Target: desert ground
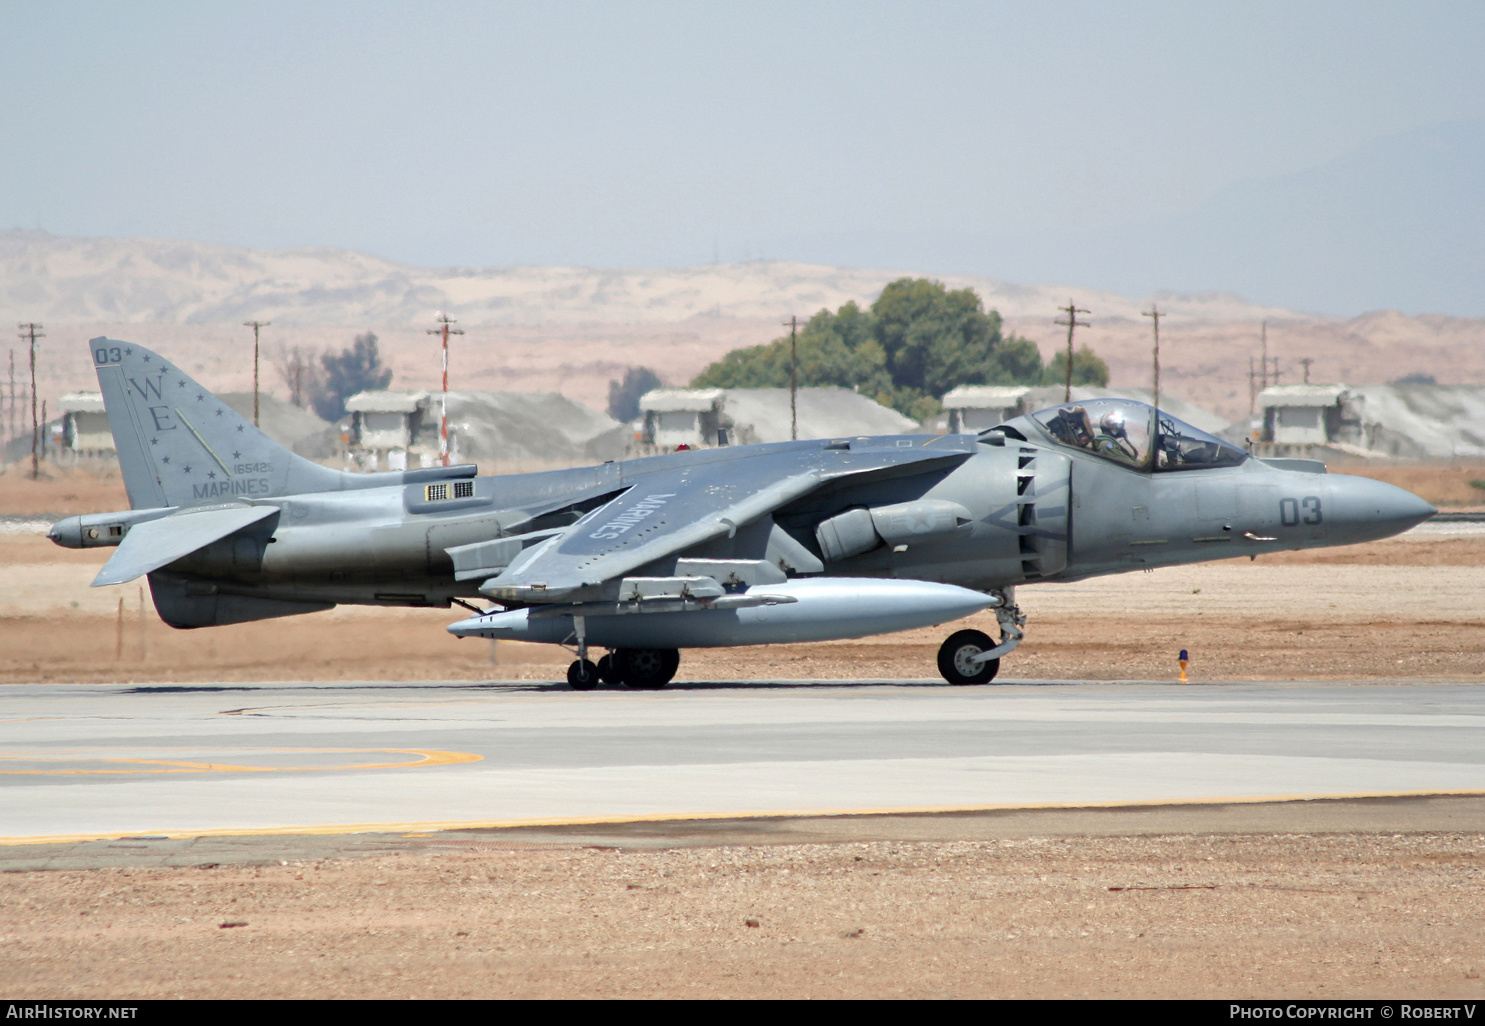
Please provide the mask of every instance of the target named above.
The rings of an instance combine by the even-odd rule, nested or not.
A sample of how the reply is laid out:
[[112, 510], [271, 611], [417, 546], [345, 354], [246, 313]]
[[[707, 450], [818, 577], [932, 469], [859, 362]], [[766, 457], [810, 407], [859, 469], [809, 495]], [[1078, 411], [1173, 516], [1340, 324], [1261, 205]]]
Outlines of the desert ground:
[[360, 859], [246, 866], [11, 873], [0, 876], [0, 987], [9, 997], [337, 997], [355, 998], [504, 997], [912, 997], [1477, 998], [1485, 994], [1479, 934], [1484, 915], [1485, 835], [1456, 833], [1342, 834], [1036, 838], [974, 842], [888, 842], [628, 850], [620, 848], [503, 849], [478, 843]]
[[[0, 873], [0, 990], [13, 997], [1130, 997], [1482, 997], [1485, 834], [1469, 831], [1345, 829], [1221, 834], [1189, 829], [1154, 835], [716, 845], [634, 848], [451, 842], [362, 858], [262, 859], [175, 869], [130, 867]], [[1485, 680], [1485, 533], [1414, 535], [1364, 546], [1236, 560], [1020, 592], [1030, 617], [1028, 641], [1002, 665], [1005, 678], [1173, 681], [1178, 649], [1191, 650], [1191, 685], [1230, 680]], [[54, 547], [25, 519], [126, 506], [118, 480], [71, 474], [32, 483], [13, 473], [0, 479], [0, 568], [0, 682], [462, 679], [558, 679], [570, 656], [538, 646], [453, 640], [443, 632], [450, 610], [349, 610], [199, 632], [176, 632], [159, 623], [139, 586], [87, 588], [109, 550], [73, 552]], [[931, 677], [941, 628], [855, 642], [686, 653], [682, 679]], [[1480, 467], [1393, 467], [1371, 470], [1455, 510], [1472, 500]]]

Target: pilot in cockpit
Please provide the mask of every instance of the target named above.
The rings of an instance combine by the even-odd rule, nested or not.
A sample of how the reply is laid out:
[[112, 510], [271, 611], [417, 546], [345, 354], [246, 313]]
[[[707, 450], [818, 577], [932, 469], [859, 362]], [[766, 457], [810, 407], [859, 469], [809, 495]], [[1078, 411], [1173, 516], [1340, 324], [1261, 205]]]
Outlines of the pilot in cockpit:
[[[1134, 422], [1137, 433], [1131, 431], [1130, 414], [1128, 401], [1106, 399], [1058, 407], [1036, 414], [1036, 418], [1053, 437], [1064, 444], [1131, 466], [1143, 466], [1147, 451], [1148, 427], [1141, 427], [1138, 418]], [[1147, 408], [1134, 404], [1136, 418]]]
[[1119, 458], [1138, 461], [1139, 453], [1129, 438], [1124, 411], [1116, 408], [1105, 413], [1099, 421], [1100, 433], [1094, 440], [1093, 451]]
[[1175, 418], [1164, 411], [1160, 411], [1157, 428], [1152, 407], [1135, 401], [1110, 397], [1065, 404], [1034, 413], [1031, 419], [1058, 442], [1136, 469], [1167, 471], [1232, 466], [1242, 463], [1249, 456], [1246, 452]]
[[1138, 461], [1139, 452], [1129, 439], [1124, 412], [1118, 408], [1110, 409], [1101, 416], [1096, 430], [1085, 406], [1077, 405], [1060, 409], [1047, 427], [1053, 435], [1065, 443], [1102, 455], [1125, 461]]

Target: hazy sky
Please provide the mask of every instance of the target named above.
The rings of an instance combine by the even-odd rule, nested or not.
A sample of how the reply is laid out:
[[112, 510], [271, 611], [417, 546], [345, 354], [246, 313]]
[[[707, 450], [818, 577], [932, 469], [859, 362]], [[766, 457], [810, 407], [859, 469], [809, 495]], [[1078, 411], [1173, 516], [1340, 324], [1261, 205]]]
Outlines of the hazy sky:
[[[673, 265], [747, 257], [796, 258], [791, 240], [861, 233], [1022, 237], [1131, 224], [1182, 214], [1236, 181], [1296, 173], [1407, 129], [1485, 117], [1485, 3], [1461, 3], [871, 3], [296, 3], [0, 3], [0, 37], [6, 40], [0, 107], [0, 226], [41, 227], [58, 234], [173, 237], [258, 246], [340, 245], [422, 265], [548, 263]], [[983, 266], [937, 267], [1019, 278], [1015, 254], [998, 253]], [[1183, 287], [1225, 287], [1196, 269]]]

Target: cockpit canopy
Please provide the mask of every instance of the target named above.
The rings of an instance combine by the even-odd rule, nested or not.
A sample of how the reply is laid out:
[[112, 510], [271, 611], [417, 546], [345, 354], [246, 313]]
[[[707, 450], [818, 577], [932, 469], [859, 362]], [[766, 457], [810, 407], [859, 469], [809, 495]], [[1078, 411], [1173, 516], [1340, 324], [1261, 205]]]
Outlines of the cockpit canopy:
[[1068, 403], [1038, 411], [1025, 418], [1055, 443], [1081, 450], [1136, 469], [1160, 472], [1235, 466], [1247, 459], [1249, 453], [1190, 425], [1161, 410], [1157, 422], [1155, 409], [1139, 401], [1117, 398], [1105, 398]]

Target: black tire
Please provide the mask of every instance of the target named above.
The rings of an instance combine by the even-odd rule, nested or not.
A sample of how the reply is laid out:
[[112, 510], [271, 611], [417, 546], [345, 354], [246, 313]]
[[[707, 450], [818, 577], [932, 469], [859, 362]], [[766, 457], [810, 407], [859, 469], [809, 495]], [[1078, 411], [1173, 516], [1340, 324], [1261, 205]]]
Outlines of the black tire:
[[937, 659], [939, 671], [948, 683], [956, 685], [985, 684], [991, 682], [997, 674], [1000, 662], [999, 658], [987, 661], [977, 668], [966, 662], [968, 658], [996, 647], [996, 643], [986, 634], [977, 630], [962, 630], [951, 635], [941, 646]]
[[606, 654], [599, 659], [596, 664], [596, 669], [599, 679], [604, 683], [610, 685], [618, 685], [623, 682], [614, 658], [611, 654]]
[[659, 689], [665, 687], [677, 671], [680, 659], [679, 651], [675, 649], [620, 649], [613, 653], [616, 666], [625, 686], [634, 689]]
[[579, 659], [574, 661], [568, 669], [567, 680], [570, 686], [575, 690], [585, 691], [595, 689], [599, 681], [597, 668], [591, 661]]

